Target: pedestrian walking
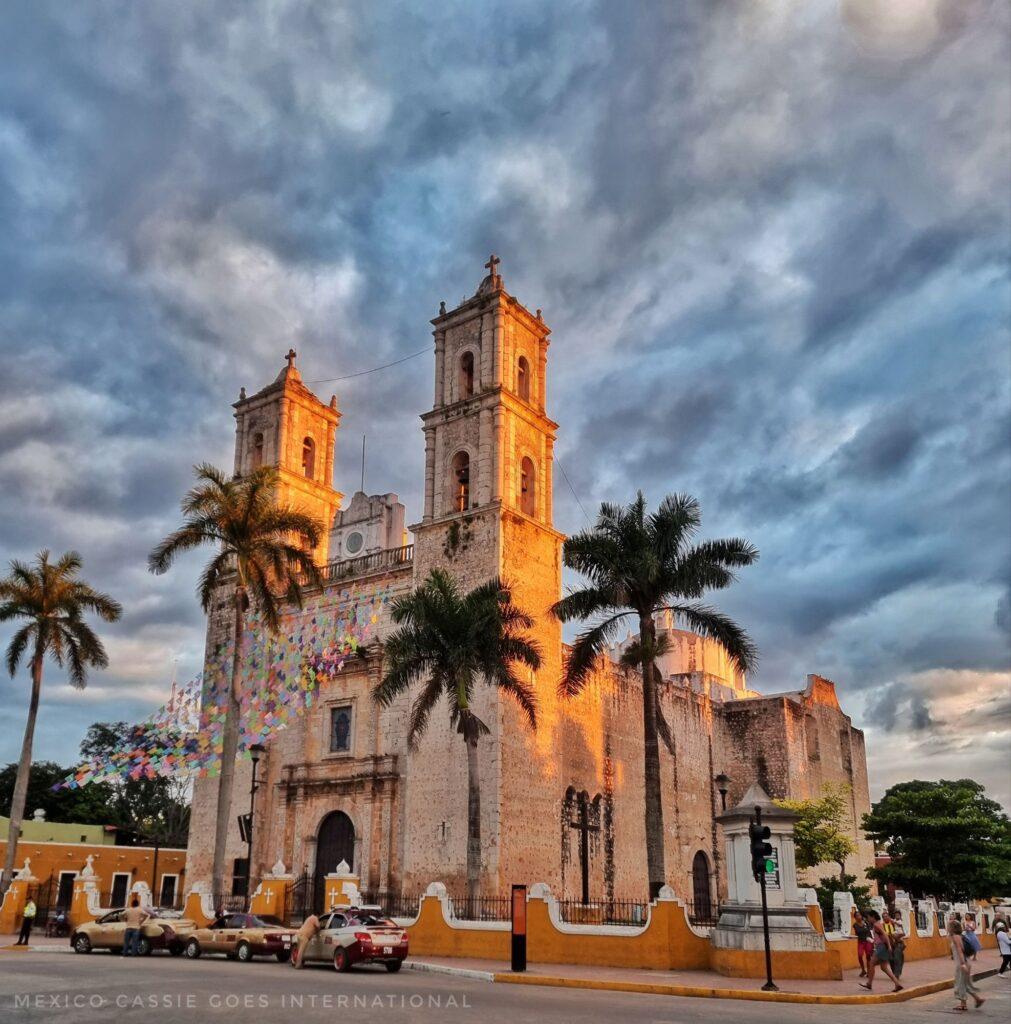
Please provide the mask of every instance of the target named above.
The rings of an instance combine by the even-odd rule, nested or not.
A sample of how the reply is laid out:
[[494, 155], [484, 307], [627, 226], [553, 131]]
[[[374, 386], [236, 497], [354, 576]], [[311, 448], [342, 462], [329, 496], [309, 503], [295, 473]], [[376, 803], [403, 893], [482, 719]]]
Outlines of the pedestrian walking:
[[891, 945], [891, 966], [896, 977], [900, 979], [904, 965], [904, 956], [906, 937], [901, 915], [893, 908], [890, 912], [885, 914], [883, 921], [883, 927], [889, 937]]
[[22, 920], [19, 933], [19, 937], [15, 945], [28, 945], [30, 935], [37, 913], [37, 909], [33, 900], [29, 898], [24, 906]]
[[954, 966], [954, 994], [959, 1003], [954, 1009], [960, 1012], [967, 1012], [967, 998], [972, 995], [977, 1009], [981, 1007], [985, 1001], [980, 995], [973, 981], [961, 923], [955, 919], [948, 923], [948, 934]]
[[860, 982], [860, 986], [871, 992], [876, 968], [880, 967], [881, 971], [894, 983], [894, 992], [902, 991], [903, 987], [894, 973], [891, 964], [891, 941], [882, 924], [881, 916], [877, 911], [871, 910], [866, 914], [871, 923], [871, 929], [873, 952], [869, 963], [867, 982]]
[[320, 920], [314, 913], [306, 918], [296, 934], [296, 947], [292, 954], [291, 963], [294, 968], [299, 969], [304, 968], [303, 954], [309, 942], [320, 930]]
[[857, 943], [857, 952], [858, 962], [861, 969], [859, 977], [863, 978], [867, 976], [871, 957], [873, 953], [873, 945], [871, 941], [871, 931], [870, 926], [859, 910], [855, 910], [853, 917], [853, 928]]
[[122, 956], [139, 956], [139, 947], [143, 923], [151, 915], [141, 907], [138, 897], [134, 896], [131, 901], [131, 905], [125, 912], [125, 921], [124, 944], [122, 952]]
[[969, 960], [976, 961], [977, 953], [981, 950], [982, 945], [976, 931], [976, 922], [974, 917], [967, 916], [963, 926], [963, 936], [965, 941], [972, 950]]
[[1002, 958], [1001, 965], [997, 974], [1004, 975], [1011, 970], [1011, 934], [1006, 925], [995, 932], [998, 948]]

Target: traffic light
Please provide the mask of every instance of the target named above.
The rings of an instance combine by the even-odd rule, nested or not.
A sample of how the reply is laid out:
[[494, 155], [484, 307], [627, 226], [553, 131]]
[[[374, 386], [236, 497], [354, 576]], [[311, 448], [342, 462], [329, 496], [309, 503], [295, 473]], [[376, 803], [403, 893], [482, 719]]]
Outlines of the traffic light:
[[775, 871], [775, 863], [772, 859], [773, 847], [768, 841], [771, 835], [771, 830], [769, 826], [765, 826], [752, 822], [749, 827], [750, 844], [752, 867], [755, 880], [759, 882], [767, 874]]

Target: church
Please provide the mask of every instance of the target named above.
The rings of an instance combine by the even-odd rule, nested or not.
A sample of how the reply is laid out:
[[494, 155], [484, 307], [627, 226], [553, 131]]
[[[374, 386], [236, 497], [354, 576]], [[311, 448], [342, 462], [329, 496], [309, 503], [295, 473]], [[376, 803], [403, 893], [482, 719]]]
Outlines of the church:
[[[640, 900], [647, 891], [640, 689], [636, 675], [619, 668], [619, 644], [578, 698], [560, 699], [556, 691], [565, 653], [560, 624], [548, 611], [562, 593], [562, 535], [554, 528], [552, 508], [553, 449], [558, 425], [548, 416], [547, 375], [550, 330], [539, 309], [532, 313], [507, 292], [493, 256], [474, 296], [434, 317], [434, 389], [432, 407], [421, 415], [425, 444], [424, 508], [409, 518], [397, 495], [355, 493], [346, 505], [332, 478], [340, 415], [336, 397], [324, 403], [303, 383], [292, 351], [274, 382], [235, 403], [235, 473], [268, 463], [278, 468], [280, 499], [309, 510], [330, 527], [315, 554], [327, 587], [354, 587], [361, 592], [407, 593], [438, 566], [470, 588], [498, 575], [510, 582], [515, 602], [533, 616], [544, 663], [531, 680], [539, 701], [538, 728], [533, 732], [509, 697], [482, 686], [474, 709], [491, 730], [480, 742], [483, 894], [505, 894], [513, 883], [547, 882], [558, 897]], [[408, 697], [389, 708], [378, 708], [369, 695], [384, 671], [377, 644], [323, 684], [310, 710], [272, 738], [261, 761], [254, 805], [254, 850], [250, 866], [236, 820], [249, 809], [251, 763], [237, 764], [228, 852], [236, 893], [281, 861], [291, 873], [321, 880], [345, 860], [368, 892], [416, 894], [438, 880], [453, 894], [465, 893], [467, 828], [466, 756], [463, 740], [437, 710], [416, 750], [405, 743]], [[774, 799], [818, 796], [825, 784], [846, 784], [851, 805], [848, 824], [858, 848], [846, 868], [860, 879], [874, 852], [856, 826], [870, 807], [863, 735], [840, 708], [834, 683], [813, 674], [773, 695], [751, 690], [719, 646], [664, 620], [657, 623], [673, 642], [662, 660], [663, 710], [673, 734], [673, 754], [661, 744], [667, 883], [702, 915], [727, 891], [718, 815], [757, 781]], [[189, 884], [210, 880], [218, 780], [204, 777], [195, 783], [186, 875]], [[224, 596], [208, 619], [207, 655], [232, 643], [230, 603]], [[372, 634], [379, 641], [392, 628], [386, 603]], [[827, 864], [813, 878], [839, 870]]]

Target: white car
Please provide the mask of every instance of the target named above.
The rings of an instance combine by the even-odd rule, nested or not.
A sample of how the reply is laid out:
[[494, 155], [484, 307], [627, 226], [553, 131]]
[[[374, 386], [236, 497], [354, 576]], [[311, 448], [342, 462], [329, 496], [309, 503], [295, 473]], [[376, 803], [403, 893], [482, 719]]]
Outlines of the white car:
[[355, 963], [383, 963], [388, 971], [393, 973], [399, 970], [408, 953], [408, 938], [405, 930], [377, 909], [343, 908], [320, 916], [320, 931], [309, 941], [303, 955], [305, 962], [332, 962], [335, 969], [340, 972], [347, 971]]

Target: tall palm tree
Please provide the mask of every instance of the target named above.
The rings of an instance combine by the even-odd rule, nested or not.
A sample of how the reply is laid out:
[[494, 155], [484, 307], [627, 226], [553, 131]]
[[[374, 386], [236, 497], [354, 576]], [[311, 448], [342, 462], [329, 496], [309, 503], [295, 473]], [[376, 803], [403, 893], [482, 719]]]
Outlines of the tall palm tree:
[[244, 477], [227, 478], [219, 469], [206, 463], [194, 467], [197, 482], [180, 504], [184, 517], [183, 525], [163, 540], [149, 555], [149, 570], [159, 575], [167, 571], [178, 554], [210, 544], [218, 545], [218, 551], [203, 569], [197, 589], [204, 613], [210, 612], [214, 595], [219, 586], [233, 585], [233, 646], [230, 684], [225, 703], [212, 876], [214, 895], [223, 893], [226, 846], [239, 735], [239, 713], [242, 690], [242, 640], [248, 611], [254, 604], [269, 631], [276, 632], [280, 625], [280, 609], [285, 602], [302, 608], [304, 585], [321, 586], [321, 577], [312, 555], [324, 529], [314, 516], [277, 501], [276, 490], [278, 478], [275, 467], [261, 467]]
[[88, 668], [105, 668], [109, 662], [102, 642], [83, 617], [89, 611], [107, 622], [113, 622], [121, 616], [121, 606], [109, 596], [96, 591], [78, 576], [82, 563], [80, 555], [72, 550], [51, 563], [49, 550], [42, 550], [31, 565], [14, 560], [10, 564], [10, 575], [0, 581], [0, 622], [25, 620], [12, 637], [6, 651], [6, 663], [10, 676], [14, 676], [24, 655], [30, 648], [32, 685], [28, 714], [12, 800], [5, 864], [0, 886], [5, 886], [12, 878], [28, 788], [34, 734], [40, 698], [44, 661], [49, 655], [61, 669], [66, 664], [70, 682], [80, 689], [86, 685]]
[[759, 551], [745, 540], [736, 538], [691, 543], [701, 523], [700, 504], [688, 494], [668, 495], [651, 515], [640, 491], [628, 507], [603, 502], [595, 525], [565, 540], [563, 556], [565, 565], [586, 577], [588, 584], [565, 595], [552, 609], [559, 620], [592, 619], [598, 620], [577, 637], [566, 663], [559, 693], [571, 697], [582, 691], [596, 662], [628, 616], [638, 618], [639, 638], [624, 661], [639, 667], [642, 676], [646, 845], [650, 897], [655, 897], [665, 882], [663, 813], [661, 799], [658, 735], [670, 745], [669, 731], [660, 711], [656, 659], [664, 650], [664, 638], [657, 638], [654, 617], [660, 611], [669, 611], [691, 631], [720, 642], [741, 672], [754, 666], [758, 652], [746, 632], [718, 609], [698, 603], [706, 591], [726, 588], [736, 579], [734, 569], [756, 562]]
[[373, 699], [386, 707], [418, 681], [423, 684], [412, 705], [408, 723], [407, 741], [414, 750], [427, 726], [431, 712], [444, 695], [447, 699], [451, 722], [466, 743], [468, 783], [467, 900], [472, 905], [480, 890], [481, 838], [478, 740], [490, 731], [471, 708], [479, 679], [509, 695], [518, 703], [533, 730], [537, 726], [536, 697], [531, 687], [516, 675], [519, 664], [536, 671], [542, 662], [537, 643], [523, 632], [534, 624], [530, 616], [513, 604], [509, 587], [496, 578], [464, 594], [454, 579], [445, 572], [436, 568], [418, 588], [392, 603], [392, 619], [401, 626], [383, 641], [382, 650], [387, 665], [386, 673], [373, 692]]

